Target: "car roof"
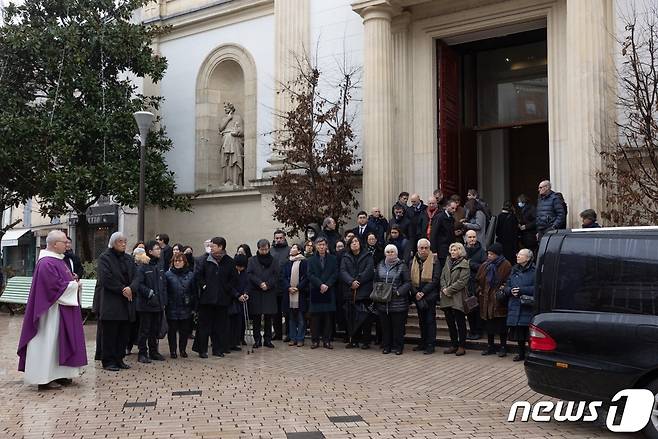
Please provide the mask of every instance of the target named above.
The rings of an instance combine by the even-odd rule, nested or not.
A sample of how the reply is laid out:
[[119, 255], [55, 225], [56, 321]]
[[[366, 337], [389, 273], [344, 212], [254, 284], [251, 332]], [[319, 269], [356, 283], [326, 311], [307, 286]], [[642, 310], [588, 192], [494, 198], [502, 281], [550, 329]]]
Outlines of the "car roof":
[[594, 233], [592, 234], [601, 233], [617, 233], [621, 232], [625, 233], [642, 234], [651, 234], [658, 233], [658, 226], [629, 226], [627, 227], [612, 227], [590, 228], [583, 228], [566, 230], [565, 232], [579, 233], [587, 233], [585, 234]]

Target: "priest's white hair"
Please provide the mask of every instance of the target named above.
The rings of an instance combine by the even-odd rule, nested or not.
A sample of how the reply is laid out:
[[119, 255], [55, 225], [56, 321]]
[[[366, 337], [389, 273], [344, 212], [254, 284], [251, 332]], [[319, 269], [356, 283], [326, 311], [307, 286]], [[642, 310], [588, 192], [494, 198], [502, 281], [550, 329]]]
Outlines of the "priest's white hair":
[[122, 239], [126, 239], [126, 236], [121, 232], [114, 232], [109, 239], [108, 248], [113, 248], [116, 241]]
[[61, 240], [62, 236], [66, 237], [66, 235], [63, 231], [59, 230], [53, 230], [48, 233], [48, 234], [46, 238], [46, 244], [49, 246], [53, 245], [53, 244], [59, 240]]

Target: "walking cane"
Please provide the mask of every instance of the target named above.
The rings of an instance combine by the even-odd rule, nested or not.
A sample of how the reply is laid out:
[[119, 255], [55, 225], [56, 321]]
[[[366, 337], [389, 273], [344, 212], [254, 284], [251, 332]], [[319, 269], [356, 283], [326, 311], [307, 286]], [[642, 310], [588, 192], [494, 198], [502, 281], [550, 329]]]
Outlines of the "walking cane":
[[253, 343], [254, 345], [253, 327], [249, 330], [249, 321], [248, 306], [246, 300], [243, 304], [243, 313], [245, 321], [245, 338], [247, 338], [247, 354], [254, 352]]

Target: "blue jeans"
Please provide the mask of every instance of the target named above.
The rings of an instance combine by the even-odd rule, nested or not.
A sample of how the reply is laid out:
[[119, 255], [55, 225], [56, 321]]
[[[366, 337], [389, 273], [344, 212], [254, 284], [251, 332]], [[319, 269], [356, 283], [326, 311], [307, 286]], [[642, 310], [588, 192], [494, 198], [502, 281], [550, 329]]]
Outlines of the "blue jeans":
[[304, 341], [305, 331], [305, 321], [303, 312], [299, 309], [290, 309], [288, 315], [290, 319], [289, 328], [289, 337], [291, 341], [302, 342]]

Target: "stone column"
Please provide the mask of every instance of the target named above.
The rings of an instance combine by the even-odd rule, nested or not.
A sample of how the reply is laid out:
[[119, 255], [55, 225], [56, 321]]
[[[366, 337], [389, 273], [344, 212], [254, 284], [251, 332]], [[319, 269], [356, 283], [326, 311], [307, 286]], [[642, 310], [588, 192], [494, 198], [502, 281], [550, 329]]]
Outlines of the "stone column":
[[601, 163], [598, 151], [608, 140], [613, 129], [614, 103], [612, 82], [614, 67], [613, 51], [614, 47], [614, 29], [612, 0], [567, 0], [567, 105], [561, 111], [568, 111], [568, 141], [561, 165], [568, 168], [565, 188], [557, 187], [555, 189], [564, 193], [569, 209], [568, 225], [577, 227], [580, 223], [578, 216], [579, 212], [587, 208], [592, 208], [598, 211], [602, 207], [601, 190], [596, 177], [596, 171], [600, 169]]
[[[411, 76], [412, 72], [409, 27], [411, 20], [411, 13], [404, 12], [393, 20], [392, 25], [393, 56], [394, 120], [392, 147], [394, 151], [395, 169], [395, 177], [393, 190], [398, 193], [403, 190], [413, 192], [413, 182], [412, 178], [413, 166], [413, 133]], [[381, 209], [386, 209], [383, 205]]]
[[386, 6], [373, 6], [365, 9], [362, 13], [364, 24], [364, 104], [363, 163], [363, 208], [367, 211], [375, 206], [379, 207], [386, 213], [395, 198], [393, 183], [395, 179], [393, 161], [393, 87], [392, 38], [391, 27], [392, 9]]
[[[275, 84], [276, 90], [280, 90], [282, 84], [287, 84], [298, 75], [297, 59], [309, 53], [310, 39], [310, 0], [274, 0], [275, 29]], [[292, 105], [287, 94], [279, 93], [275, 95], [274, 118], [274, 131], [282, 129], [283, 121], [276, 116], [291, 110]], [[271, 176], [281, 169], [282, 161], [282, 156], [273, 150], [273, 156], [267, 161], [272, 165], [264, 169], [264, 173]]]

